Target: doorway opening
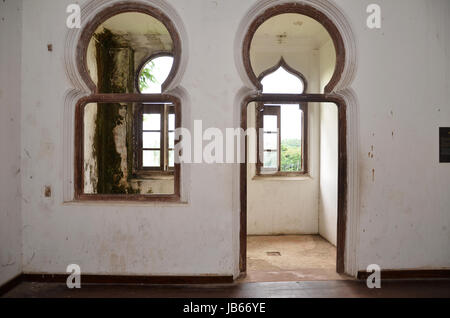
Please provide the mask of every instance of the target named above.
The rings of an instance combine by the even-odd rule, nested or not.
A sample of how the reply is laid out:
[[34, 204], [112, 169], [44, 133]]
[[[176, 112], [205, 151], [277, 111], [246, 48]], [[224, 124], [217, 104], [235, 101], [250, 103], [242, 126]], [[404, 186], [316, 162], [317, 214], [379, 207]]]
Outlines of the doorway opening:
[[346, 106], [344, 101], [332, 91], [339, 80], [344, 56], [342, 40], [337, 30], [325, 15], [310, 7], [287, 4], [272, 8], [256, 19], [250, 27], [244, 42], [244, 65], [258, 92], [247, 97], [242, 104], [241, 124], [243, 129], [256, 128], [256, 138], [246, 138], [246, 163], [241, 166], [241, 271], [247, 274], [245, 280], [252, 282], [314, 280], [332, 280], [345, 279], [341, 275], [344, 271], [345, 206], [347, 174], [346, 167]]

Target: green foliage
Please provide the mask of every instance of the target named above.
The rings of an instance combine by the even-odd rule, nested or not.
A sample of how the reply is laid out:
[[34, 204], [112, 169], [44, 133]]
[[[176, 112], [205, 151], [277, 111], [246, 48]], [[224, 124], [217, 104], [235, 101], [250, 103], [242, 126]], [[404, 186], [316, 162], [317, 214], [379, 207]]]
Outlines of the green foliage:
[[150, 62], [146, 64], [141, 73], [139, 79], [139, 88], [141, 92], [146, 89], [149, 88], [149, 83], [156, 83], [157, 81], [154, 75], [152, 75], [155, 65], [154, 61], [150, 61]]
[[295, 139], [291, 139], [287, 140], [283, 140], [281, 144], [281, 172], [297, 172], [301, 171], [302, 165], [302, 159], [301, 140]]

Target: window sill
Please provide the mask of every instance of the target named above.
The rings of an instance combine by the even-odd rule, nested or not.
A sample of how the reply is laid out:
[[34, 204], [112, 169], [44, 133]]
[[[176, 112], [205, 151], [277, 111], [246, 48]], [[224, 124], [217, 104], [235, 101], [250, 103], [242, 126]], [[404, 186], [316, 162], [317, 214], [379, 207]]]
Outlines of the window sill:
[[314, 179], [309, 175], [307, 174], [303, 175], [299, 175], [289, 176], [283, 175], [285, 176], [277, 175], [257, 175], [252, 178], [253, 181], [310, 181]]
[[175, 176], [173, 172], [164, 172], [166, 173], [160, 172], [146, 172], [148, 173], [137, 174], [129, 179], [132, 181], [140, 181], [159, 180], [173, 180]]
[[141, 181], [143, 182], [147, 181], [164, 180], [174, 180], [174, 175], [156, 175], [152, 176], [140, 176], [133, 178], [130, 179], [131, 182], [137, 182]]
[[120, 206], [125, 207], [184, 207], [189, 207], [190, 205], [188, 202], [182, 201], [167, 202], [159, 201], [138, 201], [104, 200], [99, 201], [93, 200], [75, 200], [73, 201], [67, 201], [63, 202], [63, 206], [83, 206], [87, 207], [91, 206], [114, 207]]

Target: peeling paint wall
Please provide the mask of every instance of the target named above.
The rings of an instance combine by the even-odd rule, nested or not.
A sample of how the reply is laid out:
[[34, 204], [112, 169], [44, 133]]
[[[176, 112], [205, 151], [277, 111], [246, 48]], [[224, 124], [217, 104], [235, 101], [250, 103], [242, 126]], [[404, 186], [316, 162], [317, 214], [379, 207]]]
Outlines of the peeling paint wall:
[[[0, 122], [0, 143], [1, 147], [0, 156], [0, 286], [17, 276], [22, 270], [22, 239], [21, 196], [21, 153], [26, 156], [26, 149], [22, 150], [20, 141], [21, 131], [21, 104], [21, 45], [22, 23], [22, 0], [12, 1], [0, 1]], [[37, 190], [43, 196], [44, 188]]]
[[[353, 86], [358, 95], [360, 108], [360, 219], [359, 268], [365, 270], [368, 264], [378, 264], [383, 268], [403, 269], [408, 268], [450, 268], [450, 165], [439, 163], [439, 126], [450, 126], [450, 23], [450, 1], [379, 1], [383, 9], [383, 22], [381, 30], [371, 30], [363, 26], [364, 21], [355, 14], [351, 14], [358, 40], [359, 60], [358, 72]], [[351, 1], [344, 1], [346, 10], [351, 13], [365, 10], [366, 1], [356, 4]]]

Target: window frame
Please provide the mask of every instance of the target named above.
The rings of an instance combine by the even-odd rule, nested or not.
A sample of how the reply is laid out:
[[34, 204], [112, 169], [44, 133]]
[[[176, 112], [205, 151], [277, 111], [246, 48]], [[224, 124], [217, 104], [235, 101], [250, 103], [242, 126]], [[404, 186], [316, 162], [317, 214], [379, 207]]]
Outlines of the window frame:
[[[84, 121], [84, 110], [86, 105], [92, 103], [106, 104], [111, 103], [169, 103], [174, 105], [175, 119], [175, 128], [181, 128], [182, 121], [181, 114], [181, 101], [176, 97], [171, 95], [163, 94], [95, 94], [82, 98], [77, 102], [75, 114], [75, 158], [74, 181], [75, 188], [74, 199], [77, 201], [129, 201], [176, 202], [180, 202], [181, 198], [180, 190], [181, 168], [180, 163], [175, 163], [173, 174], [174, 176], [174, 194], [88, 194], [84, 193]], [[179, 139], [175, 138], [175, 147], [179, 143]]]
[[[72, 185], [74, 190], [71, 199], [76, 201], [139, 202], [154, 202], [181, 203], [181, 187], [180, 183], [181, 173], [181, 164], [175, 164], [174, 175], [174, 194], [167, 195], [159, 194], [128, 194], [124, 195], [100, 194], [83, 194], [84, 178], [84, 156], [83, 151], [84, 125], [83, 121], [85, 105], [89, 103], [117, 103], [167, 102], [173, 102], [176, 107], [176, 127], [181, 127], [182, 120], [181, 115], [181, 100], [176, 96], [165, 94], [168, 88], [174, 81], [176, 76], [180, 70], [182, 51], [182, 44], [180, 35], [173, 21], [160, 9], [146, 3], [125, 2], [113, 4], [100, 11], [89, 20], [80, 32], [75, 54], [76, 63], [75, 67], [89, 91], [89, 96], [76, 98], [74, 121], [75, 128], [72, 132], [74, 146], [73, 181]], [[137, 93], [134, 89], [134, 94], [116, 93], [100, 93], [89, 72], [87, 62], [87, 54], [90, 41], [95, 31], [104, 22], [117, 14], [134, 12], [146, 14], [160, 21], [169, 32], [173, 45], [171, 53], [174, 58], [174, 63], [166, 81], [162, 85], [162, 94], [146, 95]]]
[[[262, 92], [263, 89], [262, 81], [265, 77], [275, 72], [281, 67], [291, 74], [298, 78], [303, 84], [303, 92], [300, 94], [286, 94], [282, 93], [276, 94], [270, 94], [260, 93], [264, 96], [271, 96], [271, 102], [258, 102], [256, 105], [256, 113], [257, 145], [257, 153], [256, 176], [272, 177], [296, 177], [309, 175], [308, 158], [309, 131], [308, 120], [309, 116], [308, 107], [308, 102], [282, 102], [287, 95], [297, 96], [307, 95], [308, 83], [305, 76], [300, 72], [288, 65], [284, 58], [282, 56], [278, 63], [274, 66], [264, 71], [258, 76], [258, 81]], [[300, 108], [303, 112], [302, 121], [302, 170], [297, 172], [289, 172], [281, 171], [281, 113], [278, 114], [278, 160], [278, 165], [277, 170], [264, 169], [261, 161], [262, 155], [261, 151], [264, 151], [263, 142], [260, 131], [264, 129], [263, 122], [264, 111], [268, 104], [273, 105], [280, 105], [280, 111], [281, 109], [281, 105], [294, 104], [298, 104]]]
[[[156, 104], [139, 103], [136, 106], [133, 123], [134, 127], [134, 134], [133, 138], [134, 142], [133, 153], [133, 175], [137, 178], [142, 178], [161, 175], [174, 175], [175, 167], [169, 167], [169, 151], [176, 150], [169, 147], [169, 136], [170, 132], [175, 132], [178, 127], [176, 126], [177, 116], [174, 105], [170, 103]], [[143, 135], [144, 131], [142, 123], [143, 117], [146, 114], [160, 114], [160, 130], [155, 132], [160, 132], [160, 148], [143, 148]], [[160, 163], [159, 167], [143, 167], [143, 150], [157, 151], [160, 151]], [[169, 132], [169, 115], [171, 114], [175, 115], [175, 130]]]
[[[259, 176], [289, 177], [304, 176], [309, 174], [308, 169], [308, 119], [308, 103], [300, 102], [302, 103], [290, 102], [258, 102], [256, 109], [257, 114], [256, 117], [257, 139], [257, 156], [256, 175]], [[281, 171], [281, 131], [282, 127], [281, 116], [281, 105], [290, 105], [288, 104], [298, 105], [301, 111], [303, 112], [301, 125], [302, 131], [301, 149], [302, 153], [302, 167], [301, 171], [290, 172], [288, 171]], [[278, 134], [277, 161], [278, 159], [277, 169], [268, 169], [263, 167], [263, 161], [261, 160], [264, 156], [265, 149], [264, 148], [264, 116], [267, 115], [277, 116]], [[270, 94], [272, 96], [278, 96]]]
[[[138, 66], [135, 78], [135, 89], [138, 94], [145, 94], [140, 91], [140, 77], [143, 70], [148, 63], [155, 59], [162, 57], [172, 57], [174, 61], [172, 69], [175, 65], [176, 58], [174, 54], [172, 52], [168, 51], [155, 51], [145, 58], [144, 58], [142, 63]], [[168, 83], [172, 82], [173, 79], [175, 75], [172, 71], [170, 72], [169, 72], [168, 76], [162, 84], [161, 82], [161, 89], [163, 92], [166, 87], [167, 87]]]

